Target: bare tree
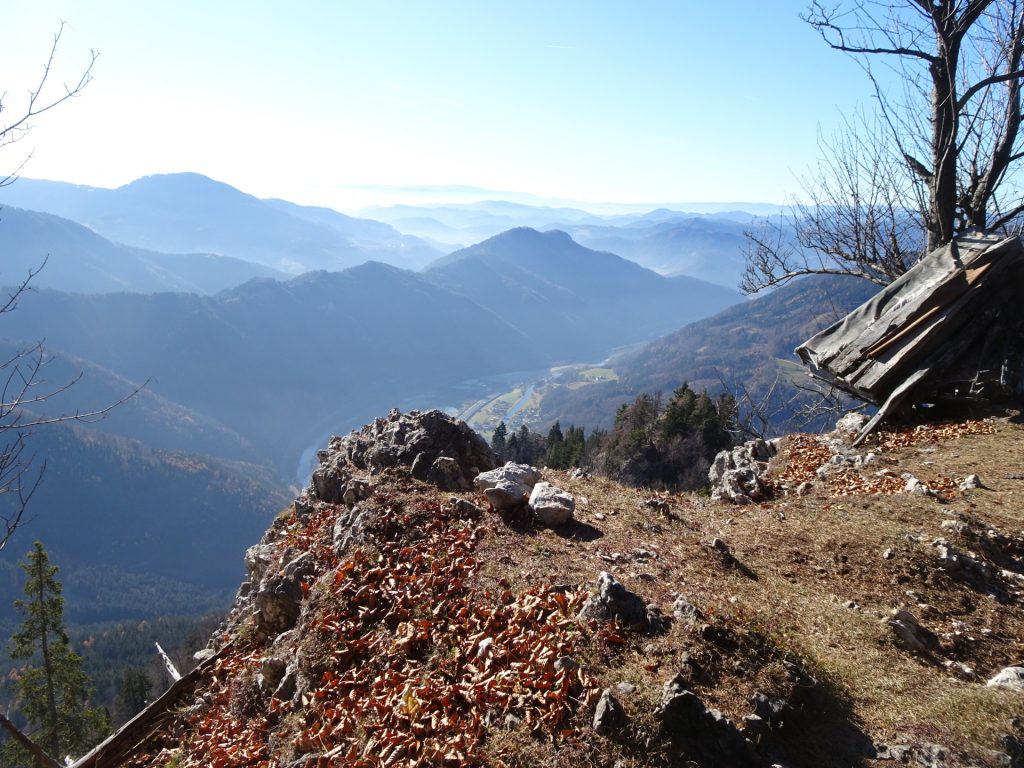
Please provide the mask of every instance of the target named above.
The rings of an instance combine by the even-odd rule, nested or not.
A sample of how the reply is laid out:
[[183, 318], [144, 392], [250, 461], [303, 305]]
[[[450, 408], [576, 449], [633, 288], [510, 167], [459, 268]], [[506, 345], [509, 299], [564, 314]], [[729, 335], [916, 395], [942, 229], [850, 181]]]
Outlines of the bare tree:
[[[102, 409], [43, 417], [39, 410], [45, 401], [70, 387], [74, 381], [48, 387], [42, 375], [47, 359], [43, 344], [39, 342], [16, 351], [10, 358], [0, 361], [0, 498], [5, 502], [0, 513], [0, 551], [23, 521], [27, 503], [38, 487], [44, 466], [28, 449], [27, 439], [34, 428], [65, 421], [85, 421], [100, 418], [126, 398]], [[55, 35], [40, 77], [22, 100], [15, 99], [17, 106], [12, 114], [8, 93], [0, 94], [0, 150], [24, 139], [32, 129], [36, 118], [81, 93], [92, 77], [92, 69], [98, 54], [91, 50], [88, 65], [75, 81], [57, 86], [52, 80], [57, 52], [66, 25], [62, 22]], [[19, 301], [31, 291], [31, 281], [46, 262], [42, 257], [39, 269], [28, 272], [0, 301], [0, 316], [15, 310]], [[13, 170], [0, 178], [0, 187], [12, 183], [32, 154], [28, 152]]]
[[877, 110], [872, 117], [849, 122], [836, 140], [822, 143], [825, 159], [803, 185], [804, 198], [795, 204], [787, 221], [750, 236], [748, 267], [741, 286], [749, 293], [807, 274], [847, 274], [886, 284], [904, 272], [924, 253], [969, 230], [992, 231], [1005, 227], [1024, 213], [1024, 188], [1022, 184], [1021, 85], [1024, 78], [1024, 0], [852, 0], [833, 7], [814, 1], [803, 18], [831, 48], [856, 58], [874, 86]]
[[[0, 151], [24, 139], [32, 130], [36, 118], [63, 103], [78, 96], [92, 79], [92, 70], [99, 54], [94, 50], [90, 51], [90, 59], [77, 80], [56, 85], [52, 81], [57, 54], [66, 25], [62, 20], [54, 36], [49, 53], [39, 78], [22, 99], [15, 98], [13, 107], [11, 96], [5, 91], [0, 94]], [[12, 184], [31, 157], [30, 151], [17, 164], [13, 170], [0, 177], [0, 187]]]

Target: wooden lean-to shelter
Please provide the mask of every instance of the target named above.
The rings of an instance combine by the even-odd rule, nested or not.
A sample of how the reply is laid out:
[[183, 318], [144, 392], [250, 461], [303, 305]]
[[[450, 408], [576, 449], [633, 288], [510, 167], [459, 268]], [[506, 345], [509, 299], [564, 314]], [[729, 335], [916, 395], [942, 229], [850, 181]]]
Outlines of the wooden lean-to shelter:
[[1024, 245], [1018, 236], [966, 235], [926, 255], [919, 263], [840, 321], [800, 345], [795, 351], [811, 374], [860, 399], [880, 407], [858, 436], [858, 442], [901, 406], [955, 399], [994, 399], [1024, 393]]

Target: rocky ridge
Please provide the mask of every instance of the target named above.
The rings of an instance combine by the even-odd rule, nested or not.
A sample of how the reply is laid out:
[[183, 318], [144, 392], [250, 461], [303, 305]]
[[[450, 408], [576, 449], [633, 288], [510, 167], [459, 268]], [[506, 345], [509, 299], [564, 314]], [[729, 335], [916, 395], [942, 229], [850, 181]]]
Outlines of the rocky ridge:
[[[1024, 756], [1019, 666], [1024, 657], [1024, 513], [1013, 502], [1014, 481], [985, 462], [999, 436], [1003, 466], [1024, 468], [1019, 426], [1008, 420], [948, 428], [881, 435], [855, 455], [877, 457], [860, 463], [832, 437], [792, 436], [755, 473], [766, 495], [740, 505], [688, 495], [646, 495], [600, 478], [510, 467], [506, 508], [489, 493], [487, 455], [459, 425], [441, 414], [392, 413], [361, 431], [332, 441], [310, 486], [246, 555], [247, 575], [231, 617], [207, 650], [209, 671], [148, 739], [110, 765], [538, 765], [891, 765], [978, 766], [1019, 765]], [[544, 525], [528, 501], [544, 481], [573, 499], [571, 518]], [[881, 468], [918, 477], [935, 495], [907, 491], [905, 482], [859, 486]], [[983, 478], [982, 487], [949, 486], [963, 472]]]

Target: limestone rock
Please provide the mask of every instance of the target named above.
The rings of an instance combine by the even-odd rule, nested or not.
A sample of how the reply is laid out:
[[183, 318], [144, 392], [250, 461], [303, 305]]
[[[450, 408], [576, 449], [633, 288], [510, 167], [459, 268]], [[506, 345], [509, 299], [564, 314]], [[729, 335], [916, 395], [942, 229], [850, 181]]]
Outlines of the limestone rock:
[[935, 497], [937, 493], [910, 473], [903, 473], [901, 477], [905, 482], [905, 491], [912, 494]]
[[619, 701], [615, 698], [610, 689], [605, 689], [602, 693], [596, 708], [592, 724], [595, 731], [600, 734], [605, 735], [609, 734], [620, 728], [626, 722], [626, 713]]
[[690, 626], [696, 626], [703, 620], [704, 614], [681, 595], [675, 599], [672, 608], [674, 617]]
[[773, 728], [782, 726], [784, 718], [791, 710], [790, 704], [783, 700], [760, 692], [756, 692], [752, 698], [754, 714], [763, 721]]
[[260, 671], [257, 677], [257, 682], [261, 690], [267, 693], [272, 692], [277, 689], [287, 670], [287, 662], [283, 659], [275, 657], [266, 657], [261, 660], [260, 667]]
[[939, 538], [934, 540], [932, 545], [936, 550], [942, 569], [956, 577], [987, 584], [993, 578], [993, 569], [986, 563], [980, 560], [971, 553], [963, 552], [955, 548], [945, 538]]
[[318, 452], [319, 465], [313, 474], [311, 492], [320, 500], [336, 503], [341, 502], [345, 484], [350, 480], [352, 467], [378, 474], [388, 467], [406, 466], [414, 476], [436, 483], [449, 490], [468, 490], [474, 477], [481, 471], [493, 468], [497, 464], [493, 452], [484, 440], [465, 423], [436, 410], [426, 412], [414, 411], [404, 414], [394, 408], [388, 415], [346, 436], [331, 438], [327, 449]]
[[891, 617], [885, 620], [895, 637], [897, 643], [907, 650], [920, 653], [929, 653], [936, 650], [939, 646], [938, 638], [929, 630], [920, 625], [916, 618], [910, 612], [903, 610], [897, 610], [892, 613]]
[[259, 543], [249, 548], [244, 555], [244, 562], [247, 574], [247, 580], [254, 583], [259, 583], [269, 568], [275, 563], [276, 553], [276, 548], [269, 544]]
[[760, 763], [754, 746], [734, 724], [718, 710], [707, 708], [697, 695], [687, 688], [685, 679], [678, 676], [666, 684], [662, 701], [655, 713], [666, 736], [681, 747], [686, 757], [695, 758], [704, 765], [754, 766]]
[[352, 546], [363, 542], [365, 537], [365, 529], [371, 513], [371, 507], [365, 503], [357, 505], [338, 515], [332, 530], [332, 542], [335, 553], [340, 556]]
[[958, 488], [962, 491], [978, 489], [982, 488], [983, 486], [982, 482], [977, 474], [971, 474], [959, 483]]
[[901, 744], [895, 745], [877, 744], [874, 748], [875, 752], [874, 759], [880, 761], [893, 761], [899, 764], [915, 766], [919, 768], [951, 768], [962, 763], [953, 760], [949, 750], [941, 745], [926, 743], [918, 744]]
[[986, 686], [1020, 691], [1024, 691], [1024, 667], [1016, 666], [1012, 666], [1004, 668], [997, 674], [987, 681]]
[[481, 507], [467, 499], [452, 496], [449, 502], [454, 509], [462, 516], [473, 519], [477, 519], [483, 515], [485, 510]]
[[505, 465], [489, 471], [482, 472], [474, 478], [474, 485], [479, 490], [484, 490], [489, 487], [493, 487], [496, 482], [503, 481], [514, 482], [527, 488], [531, 488], [542, 479], [540, 470], [527, 464], [519, 464], [508, 461]]
[[428, 476], [434, 483], [443, 489], [454, 490], [462, 488], [465, 481], [462, 476], [461, 468], [457, 460], [451, 457], [442, 455], [437, 457], [431, 466]]
[[530, 489], [520, 484], [504, 480], [499, 480], [492, 486], [484, 489], [484, 494], [492, 506], [497, 510], [511, 510], [528, 502]]
[[315, 562], [311, 552], [304, 552], [289, 563], [280, 574], [275, 574], [265, 579], [256, 595], [255, 603], [257, 610], [255, 617], [258, 629], [269, 636], [274, 636], [295, 626], [301, 611], [301, 603], [305, 596], [302, 584], [315, 573]]
[[504, 466], [478, 474], [474, 479], [474, 486], [483, 492], [493, 507], [498, 510], [511, 510], [527, 502], [533, 488], [540, 480], [541, 474], [538, 469], [529, 465], [508, 462]]
[[646, 628], [649, 623], [647, 606], [641, 597], [628, 589], [609, 573], [602, 571], [598, 578], [598, 594], [589, 598], [582, 608], [579, 615], [583, 619], [595, 619], [605, 621], [616, 619], [625, 626]]
[[572, 495], [546, 482], [541, 481], [534, 486], [529, 499], [529, 505], [540, 523], [549, 526], [561, 526], [573, 520], [575, 501]]
[[762, 478], [767, 468], [767, 463], [777, 450], [777, 444], [757, 439], [718, 454], [710, 467], [708, 476], [712, 489], [712, 499], [725, 500], [739, 504], [745, 504], [765, 498], [768, 494], [768, 487]]
[[858, 433], [868, 423], [869, 417], [863, 414], [855, 412], [848, 412], [836, 422], [835, 432]]

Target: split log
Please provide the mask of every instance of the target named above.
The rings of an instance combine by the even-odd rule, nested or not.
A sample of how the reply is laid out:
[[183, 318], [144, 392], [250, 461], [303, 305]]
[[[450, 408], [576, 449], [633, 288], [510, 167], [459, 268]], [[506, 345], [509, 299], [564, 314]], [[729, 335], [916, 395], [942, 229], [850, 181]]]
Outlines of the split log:
[[218, 664], [228, 650], [232, 648], [232, 643], [228, 643], [213, 656], [198, 665], [191, 671], [173, 683], [170, 688], [112, 735], [87, 754], [73, 763], [69, 768], [118, 768], [128, 752], [142, 743], [156, 730], [175, 714], [170, 710], [186, 696], [192, 692], [203, 677]]
[[0, 724], [11, 736], [16, 741], [27, 751], [31, 754], [36, 764], [40, 768], [63, 768], [63, 764], [58, 760], [50, 756], [23, 733], [6, 717], [0, 713]]
[[155, 645], [169, 675], [174, 682], [180, 680], [182, 676], [172, 661], [157, 641]]

